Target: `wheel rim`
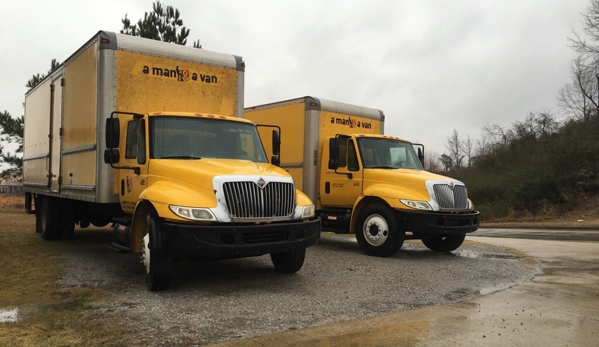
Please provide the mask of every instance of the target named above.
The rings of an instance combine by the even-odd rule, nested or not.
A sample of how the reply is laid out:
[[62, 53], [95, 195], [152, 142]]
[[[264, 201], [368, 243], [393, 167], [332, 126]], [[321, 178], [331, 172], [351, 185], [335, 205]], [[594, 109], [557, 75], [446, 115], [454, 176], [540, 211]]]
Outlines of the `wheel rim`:
[[142, 261], [141, 261], [144, 266], [146, 270], [146, 274], [150, 272], [150, 253], [149, 244], [150, 240], [149, 237], [149, 233], [143, 237], [143, 238], [141, 242], [142, 244]]
[[366, 241], [371, 245], [376, 247], [380, 246], [385, 243], [389, 235], [389, 229], [388, 224], [382, 216], [376, 214], [368, 216], [363, 225], [363, 234]]

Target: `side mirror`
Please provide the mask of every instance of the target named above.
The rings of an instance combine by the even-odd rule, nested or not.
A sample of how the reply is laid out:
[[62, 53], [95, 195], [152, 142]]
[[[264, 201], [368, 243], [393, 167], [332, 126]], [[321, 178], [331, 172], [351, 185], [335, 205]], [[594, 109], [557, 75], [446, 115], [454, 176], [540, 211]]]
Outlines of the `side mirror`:
[[276, 130], [273, 130], [272, 133], [272, 143], [273, 155], [278, 156], [280, 153], [280, 147], [281, 143], [280, 139], [279, 134]]
[[332, 170], [337, 170], [337, 169], [339, 165], [338, 161], [339, 157], [339, 138], [331, 138], [329, 141], [329, 157], [328, 168]]
[[120, 126], [118, 118], [106, 118], [106, 129], [105, 140], [107, 148], [119, 148], [120, 132]]
[[271, 160], [271, 164], [272, 164], [276, 166], [280, 166], [280, 160], [278, 156], [272, 156]]
[[424, 164], [424, 157], [423, 150], [420, 148], [418, 148], [418, 158], [420, 161], [423, 166]]
[[104, 162], [107, 164], [115, 164], [119, 162], [119, 158], [120, 154], [118, 149], [110, 148], [111, 149], [106, 149], [104, 153]]

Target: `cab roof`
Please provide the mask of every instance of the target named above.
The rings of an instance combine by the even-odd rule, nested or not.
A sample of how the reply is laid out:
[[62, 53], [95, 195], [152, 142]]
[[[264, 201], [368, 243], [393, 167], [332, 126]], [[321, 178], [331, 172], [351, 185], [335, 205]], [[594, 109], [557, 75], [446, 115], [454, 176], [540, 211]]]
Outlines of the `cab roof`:
[[407, 139], [394, 136], [387, 135], [373, 134], [345, 134], [348, 136], [354, 136], [358, 138], [363, 138], [367, 137], [374, 138], [383, 138], [397, 140], [411, 143], [411, 141]]
[[162, 111], [160, 112], [153, 112], [149, 113], [149, 117], [158, 116], [168, 116], [191, 117], [195, 117], [215, 119], [220, 119], [230, 121], [234, 121], [243, 123], [256, 124], [248, 119], [230, 116], [219, 115], [217, 114], [200, 113], [186, 112]]

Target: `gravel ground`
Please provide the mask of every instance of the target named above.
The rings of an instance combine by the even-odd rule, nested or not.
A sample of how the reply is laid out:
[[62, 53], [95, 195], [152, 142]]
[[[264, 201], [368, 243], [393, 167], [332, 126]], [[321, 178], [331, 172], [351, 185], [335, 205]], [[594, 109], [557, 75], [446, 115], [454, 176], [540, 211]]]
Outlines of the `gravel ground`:
[[68, 274], [58, 280], [64, 287], [97, 287], [111, 294], [103, 301], [94, 303], [94, 309], [100, 314], [118, 314], [129, 331], [136, 336], [140, 346], [197, 346], [359, 318], [464, 300], [498, 291], [529, 280], [541, 271], [540, 265], [522, 255], [474, 243], [466, 243], [454, 253], [436, 253], [428, 250], [419, 242], [406, 243], [395, 256], [387, 258], [370, 257], [361, 253], [354, 238], [324, 234], [318, 245], [309, 248], [304, 266], [298, 273], [289, 275], [275, 272], [269, 256], [212, 262], [176, 262], [171, 288], [163, 292], [148, 292], [145, 287], [143, 271], [137, 254], [119, 254], [104, 246], [112, 240], [108, 232], [91, 234], [81, 231], [69, 245], [65, 263]]

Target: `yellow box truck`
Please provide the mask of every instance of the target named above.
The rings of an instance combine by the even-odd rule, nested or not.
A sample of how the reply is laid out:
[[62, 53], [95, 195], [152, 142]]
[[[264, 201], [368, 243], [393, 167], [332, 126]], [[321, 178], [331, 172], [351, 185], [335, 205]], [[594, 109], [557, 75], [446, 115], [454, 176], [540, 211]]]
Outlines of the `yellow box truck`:
[[[25, 96], [24, 162], [23, 168], [26, 211], [36, 214], [36, 229], [46, 241], [72, 237], [75, 227], [102, 226], [112, 223], [117, 238], [127, 250], [141, 253], [149, 290], [161, 290], [169, 286], [173, 258], [231, 258], [270, 255], [275, 268], [282, 272], [296, 272], [303, 266], [306, 248], [315, 244], [320, 236], [320, 223], [309, 198], [296, 188], [291, 176], [276, 165], [276, 155], [269, 161], [254, 123], [242, 118], [245, 65], [241, 57], [109, 32], [100, 31]], [[272, 149], [279, 146], [278, 132], [273, 130]]]
[[308, 96], [301, 98], [246, 108], [244, 117], [258, 123], [277, 124], [285, 137], [281, 145], [281, 167], [286, 168], [294, 178], [297, 186], [316, 203], [316, 214], [321, 217], [322, 231], [355, 234], [360, 247], [366, 254], [376, 256], [391, 256], [400, 249], [405, 239], [420, 239], [430, 250], [446, 252], [456, 249], [463, 243], [466, 233], [477, 231], [479, 224], [479, 215], [468, 198], [464, 182], [424, 171], [422, 163], [425, 148], [421, 145], [415, 145], [404, 139], [384, 135], [385, 114], [377, 109], [362, 107]]

